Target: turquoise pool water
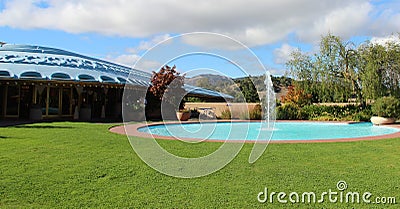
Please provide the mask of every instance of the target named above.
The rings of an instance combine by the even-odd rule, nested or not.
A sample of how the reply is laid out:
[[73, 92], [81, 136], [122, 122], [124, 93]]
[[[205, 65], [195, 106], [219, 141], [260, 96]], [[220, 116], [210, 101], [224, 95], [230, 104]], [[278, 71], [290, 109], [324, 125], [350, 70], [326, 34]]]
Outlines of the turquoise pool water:
[[272, 133], [272, 136], [271, 140], [320, 140], [376, 136], [395, 133], [400, 131], [400, 129], [380, 126], [374, 126], [370, 123], [356, 123], [352, 124], [340, 123], [312, 122], [276, 122], [272, 132], [265, 123], [257, 122], [225, 122], [221, 123], [204, 123], [182, 124], [168, 124], [145, 127], [139, 129], [140, 132], [144, 132], [162, 136], [173, 136], [179, 138], [209, 139], [216, 140], [255, 140], [260, 139], [267, 140]]

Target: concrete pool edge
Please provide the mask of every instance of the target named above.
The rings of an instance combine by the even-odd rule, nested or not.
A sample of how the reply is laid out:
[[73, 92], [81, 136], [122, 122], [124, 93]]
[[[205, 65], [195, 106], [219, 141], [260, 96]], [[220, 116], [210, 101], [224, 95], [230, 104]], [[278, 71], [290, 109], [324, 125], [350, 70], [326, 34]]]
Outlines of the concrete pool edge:
[[[141, 123], [133, 124], [126, 124], [118, 126], [111, 127], [108, 131], [118, 134], [137, 137], [144, 138], [153, 138], [165, 140], [194, 141], [199, 141], [202, 139], [194, 138], [178, 138], [169, 136], [153, 135], [152, 134], [138, 131], [138, 129], [153, 126], [168, 124], [189, 124], [200, 123], [199, 121], [172, 121], [170, 122]], [[262, 141], [236, 140], [221, 140], [209, 139], [205, 142], [213, 142], [246, 143], [275, 143], [279, 144], [288, 143], [321, 143], [344, 142], [364, 141], [377, 140], [396, 138], [400, 138], [400, 131], [395, 133], [376, 136], [359, 137], [351, 138], [329, 139], [303, 140], [271, 140], [260, 142]], [[344, 122], [340, 121], [319, 121], [297, 120], [278, 120], [275, 122], [305, 122], [328, 123], [334, 123], [351, 124], [358, 123], [360, 122], [348, 121]], [[217, 123], [254, 122], [260, 122], [260, 120], [219, 120], [217, 121], [201, 121], [201, 123]], [[393, 124], [389, 125], [383, 125], [381, 126], [393, 128], [400, 129], [400, 124]]]

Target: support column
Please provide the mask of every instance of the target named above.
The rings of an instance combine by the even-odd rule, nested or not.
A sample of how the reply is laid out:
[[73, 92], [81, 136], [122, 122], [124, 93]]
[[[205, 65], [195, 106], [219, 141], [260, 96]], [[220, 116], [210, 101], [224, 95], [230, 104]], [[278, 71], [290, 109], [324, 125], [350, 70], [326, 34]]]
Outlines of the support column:
[[104, 95], [105, 93], [104, 101], [101, 112], [101, 117], [102, 119], [106, 118], [105, 110], [107, 103], [107, 98], [108, 88], [105, 88], [104, 86]]
[[[43, 117], [42, 108], [41, 104], [40, 104], [43, 92], [46, 87], [47, 86], [39, 85], [35, 85], [33, 96], [33, 104], [30, 109], [30, 113], [29, 116], [30, 120], [42, 120]], [[40, 97], [38, 98], [37, 99], [37, 94]]]
[[79, 118], [79, 112], [82, 102], [81, 103], [82, 97], [83, 87], [81, 86], [75, 86], [76, 89], [78, 94], [78, 105], [77, 103], [75, 107], [73, 119], [76, 120], [80, 119]]

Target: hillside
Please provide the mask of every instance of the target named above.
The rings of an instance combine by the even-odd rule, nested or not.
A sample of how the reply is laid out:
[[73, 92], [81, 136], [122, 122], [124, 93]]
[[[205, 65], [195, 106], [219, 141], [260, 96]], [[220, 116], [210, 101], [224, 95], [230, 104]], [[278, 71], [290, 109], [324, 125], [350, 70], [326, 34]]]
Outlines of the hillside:
[[198, 75], [194, 77], [185, 79], [185, 83], [191, 85], [197, 85], [198, 81], [200, 83], [206, 81], [211, 85], [213, 86], [220, 85], [222, 81], [223, 82], [230, 80], [231, 79], [225, 76], [209, 74], [201, 74], [203, 75]]

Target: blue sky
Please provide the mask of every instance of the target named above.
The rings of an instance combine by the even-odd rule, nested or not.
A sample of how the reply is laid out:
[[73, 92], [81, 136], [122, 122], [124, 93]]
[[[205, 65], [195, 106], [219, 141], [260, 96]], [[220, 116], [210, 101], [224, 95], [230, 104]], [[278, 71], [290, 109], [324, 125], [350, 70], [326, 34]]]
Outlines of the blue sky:
[[[366, 40], [384, 40], [400, 31], [400, 2], [395, 0], [338, 0], [334, 1], [316, 0], [290, 0], [272, 1], [252, 0], [246, 1], [238, 0], [224, 1], [224, 5], [215, 6], [215, 1], [201, 1], [189, 0], [180, 2], [167, 0], [163, 1], [118, 0], [114, 1], [102, 0], [0, 0], [0, 41], [12, 44], [27, 44], [47, 46], [63, 49], [131, 66], [148, 50], [161, 41], [181, 34], [201, 31], [223, 34], [243, 43], [250, 48], [272, 74], [281, 75], [285, 72], [284, 63], [291, 51], [297, 48], [311, 52], [317, 50], [318, 42], [321, 36], [330, 33], [340, 36], [344, 39], [360, 43]], [[261, 74], [256, 70], [247, 70], [244, 74], [230, 62], [213, 56], [188, 56], [175, 60], [168, 64], [176, 64], [180, 71], [184, 72], [199, 69], [194, 74], [209, 72], [201, 69], [211, 69], [220, 74], [236, 77], [246, 74]], [[213, 52], [225, 51], [221, 54], [244, 49], [233, 48], [231, 43], [204, 36], [186, 42], [186, 48], [198, 50], [200, 46], [214, 46]], [[140, 70], [151, 71], [156, 70], [165, 61], [155, 60], [142, 60]], [[240, 58], [240, 53], [234, 56], [234, 62], [242, 63], [249, 60], [246, 53]], [[253, 63], [243, 68], [251, 68], [256, 60], [250, 59]]]

